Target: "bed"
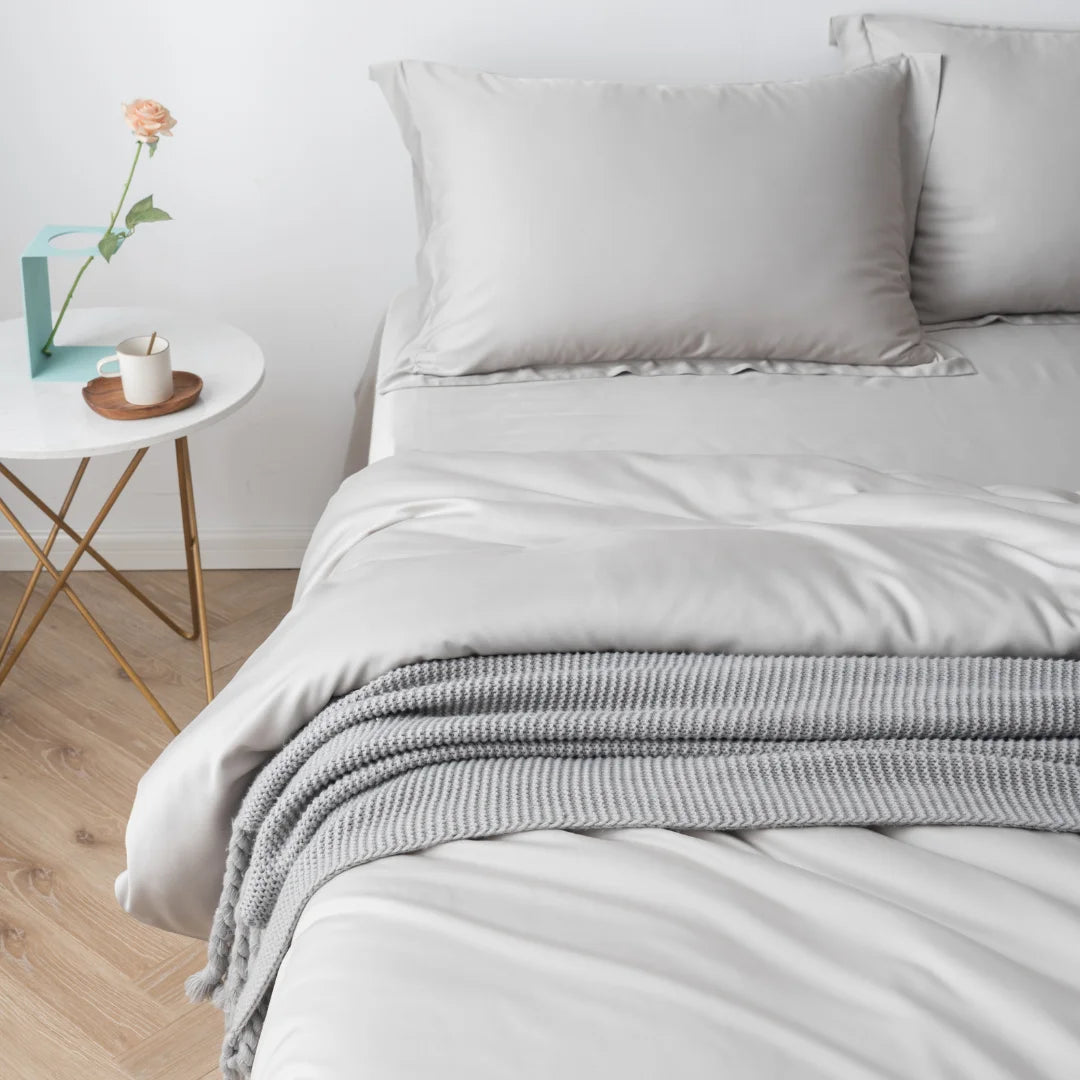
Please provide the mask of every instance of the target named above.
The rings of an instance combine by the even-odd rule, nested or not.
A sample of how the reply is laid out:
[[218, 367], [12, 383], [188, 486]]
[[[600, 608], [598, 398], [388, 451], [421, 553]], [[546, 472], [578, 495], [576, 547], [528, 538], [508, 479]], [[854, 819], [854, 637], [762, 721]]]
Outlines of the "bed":
[[[540, 831], [489, 840], [463, 840], [346, 872], [321, 889], [305, 909], [280, 972], [255, 1061], [256, 1080], [309, 1077], [659, 1077], [892, 1077], [1067, 1078], [1080, 1052], [1080, 837], [998, 829], [927, 827], [674, 833], [666, 830]], [[1076, 491], [1080, 474], [1080, 326], [997, 325], [953, 331], [983, 377], [945, 381], [820, 379], [778, 376], [652, 379], [401, 390], [376, 397], [372, 449], [375, 459], [404, 451], [628, 449], [837, 455], [838, 448], [874, 467]], [[390, 354], [407, 330], [415, 300], [406, 293], [390, 309], [381, 355]], [[786, 424], [755, 422], [753, 408], [778, 410]]]
[[[851, 74], [797, 84], [682, 88], [516, 79], [411, 61], [376, 68], [414, 157], [422, 232], [421, 292], [394, 301], [381, 334], [369, 467], [345, 481], [329, 503], [304, 557], [293, 610], [211, 706], [170, 745], [139, 786], [117, 898], [137, 918], [209, 940], [207, 966], [188, 986], [227, 1012], [223, 1065], [229, 1080], [527, 1076], [1066, 1079], [1080, 1057], [1080, 547], [1080, 321], [1076, 251], [1043, 238], [1064, 271], [947, 212], [917, 227], [916, 214], [958, 198], [933, 149], [968, 134], [950, 119], [938, 47], [908, 57], [868, 15], [833, 25], [851, 50], [881, 49]], [[1033, 72], [1072, 88], [1080, 36], [1025, 38]], [[1014, 261], [1013, 275], [942, 275], [925, 250], [970, 258], [967, 242]], [[731, 139], [754, 154], [770, 184], [722, 168]], [[1027, 315], [968, 319], [999, 299], [1011, 279]], [[1018, 63], [1012, 38], [988, 50], [981, 30], [973, 63]], [[912, 295], [958, 324], [926, 330]], [[990, 215], [1027, 215], [1031, 203], [1010, 197]], [[797, 139], [802, 171], [783, 168]]]
[[[256, 769], [325, 703], [400, 661], [475, 652], [532, 652], [550, 625], [561, 625], [560, 649], [702, 648], [681, 631], [714, 620], [716, 598], [682, 573], [699, 558], [697, 526], [664, 534], [676, 557], [643, 566], [658, 521], [633, 520], [652, 497], [662, 500], [664, 522], [701, 512], [685, 501], [715, 473], [740, 492], [804, 477], [815, 521], [778, 522], [790, 500], [735, 512], [738, 522], [711, 578], [734, 572], [715, 639], [755, 651], [947, 654], [955, 640], [982, 655], [1075, 656], [1080, 648], [1080, 520], [1073, 413], [1080, 359], [1080, 326], [993, 326], [963, 331], [976, 364], [994, 355], [1008, 387], [1007, 341], [1026, 343], [1014, 360], [1037, 368], [1042, 425], [1013, 423], [1030, 406], [1009, 389], [960, 432], [928, 423], [918, 444], [887, 438], [884, 418], [924, 404], [909, 380], [791, 377], [781, 424], [749, 454], [684, 453], [728, 439], [708, 410], [680, 412], [677, 452], [637, 454], [633, 432], [654, 452], [663, 435], [620, 409], [636, 392], [630, 377], [583, 383], [396, 391], [378, 397], [374, 428], [384, 456], [335, 495], [308, 552], [294, 610], [215, 702], [171, 745], [140, 786], [117, 897], [136, 916], [203, 937], [219, 894], [228, 823]], [[867, 828], [612, 829], [538, 828], [489, 839], [460, 838], [334, 874], [304, 904], [273, 984], [251, 1068], [255, 1079], [543, 1076], [713, 1077], [720, 1062], [739, 1076], [1067, 1078], [1080, 1054], [1080, 836], [976, 825], [904, 825]], [[836, 425], [815, 426], [807, 414], [829, 398], [873, 402], [872, 468], [835, 457]], [[683, 377], [648, 380], [653, 403], [756, 393], [741, 376], [688, 385]], [[802, 549], [770, 551], [765, 541], [816, 542], [830, 536], [822, 564]], [[871, 503], [838, 515], [816, 484]], [[630, 609], [649, 626], [646, 638], [613, 639]], [[354, 482], [378, 477], [393, 469], [375, 510]], [[440, 454], [436, 416], [454, 411], [453, 444]], [[609, 533], [603, 522], [614, 491], [626, 517]], [[657, 476], [669, 468], [680, 492], [674, 510]], [[1003, 463], [1004, 485], [983, 488], [991, 459]], [[962, 480], [927, 474], [938, 454]], [[649, 541], [639, 550], [629, 540], [637, 527]], [[934, 382], [974, 388], [976, 377]], [[460, 485], [443, 491], [430, 469]], [[539, 390], [551, 419], [528, 400]], [[560, 484], [559, 509], [546, 502]]]

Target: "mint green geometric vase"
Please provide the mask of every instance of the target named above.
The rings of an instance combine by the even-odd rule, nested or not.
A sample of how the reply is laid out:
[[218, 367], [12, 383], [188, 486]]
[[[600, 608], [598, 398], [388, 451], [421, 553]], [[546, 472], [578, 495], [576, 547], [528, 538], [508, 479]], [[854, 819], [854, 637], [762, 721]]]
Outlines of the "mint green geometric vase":
[[53, 246], [53, 240], [61, 236], [76, 233], [103, 235], [106, 230], [100, 226], [51, 225], [43, 228], [25, 250], [21, 258], [24, 305], [31, 378], [54, 381], [86, 381], [97, 376], [96, 365], [99, 360], [115, 353], [115, 345], [63, 345], [54, 343], [48, 357], [41, 350], [50, 335], [53, 320], [50, 296], [48, 262], [49, 258], [65, 258], [82, 260], [99, 254], [96, 247], [74, 249]]

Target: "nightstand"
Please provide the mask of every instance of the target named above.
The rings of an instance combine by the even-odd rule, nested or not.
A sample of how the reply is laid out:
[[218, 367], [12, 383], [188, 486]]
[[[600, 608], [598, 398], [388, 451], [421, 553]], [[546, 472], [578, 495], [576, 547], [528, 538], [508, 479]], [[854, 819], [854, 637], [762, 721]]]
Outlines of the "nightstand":
[[[261, 349], [249, 336], [227, 324], [168, 311], [129, 307], [70, 310], [64, 322], [64, 338], [71, 341], [118, 342], [132, 335], [156, 330], [172, 343], [174, 370], [192, 370], [204, 379], [204, 389], [196, 404], [178, 413], [143, 420], [115, 421], [98, 416], [82, 401], [82, 383], [32, 380], [29, 375], [24, 322], [20, 319], [0, 323], [0, 477], [26, 498], [52, 522], [48, 536], [40, 544], [10, 508], [0, 481], [0, 511], [38, 562], [0, 643], [0, 688], [55, 600], [64, 593], [165, 724], [176, 734], [176, 724], [73, 589], [69, 578], [85, 555], [118, 580], [139, 603], [181, 637], [200, 642], [208, 703], [214, 693], [205, 596], [188, 441], [189, 436], [235, 412], [254, 395], [263, 380], [264, 364]], [[191, 614], [190, 630], [181, 625], [115, 568], [92, 542], [150, 447], [172, 442], [177, 466], [180, 529], [186, 557]], [[66, 519], [72, 502], [92, 458], [121, 453], [132, 455], [96, 515], [81, 534]], [[18, 478], [7, 462], [33, 459], [72, 459], [78, 462], [63, 502], [54, 510]], [[62, 568], [53, 564], [49, 557], [61, 531], [76, 545]], [[44, 601], [23, 624], [41, 574], [53, 579]]]

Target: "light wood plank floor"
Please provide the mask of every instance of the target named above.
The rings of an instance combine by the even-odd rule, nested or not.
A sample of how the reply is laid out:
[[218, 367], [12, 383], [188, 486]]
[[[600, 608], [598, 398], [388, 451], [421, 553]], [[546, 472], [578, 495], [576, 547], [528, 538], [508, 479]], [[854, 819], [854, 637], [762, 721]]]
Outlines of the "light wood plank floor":
[[[182, 981], [202, 964], [204, 945], [140, 925], [120, 910], [113, 897], [113, 879], [122, 867], [125, 822], [139, 777], [167, 742], [170, 735], [67, 600], [60, 597], [0, 692], [0, 1076], [5, 1080], [195, 1080], [216, 1076], [222, 1027], [218, 1010], [185, 1002]], [[182, 727], [203, 703], [199, 645], [182, 641], [147, 613], [103, 572], [78, 572], [73, 587]], [[287, 611], [296, 575], [293, 571], [217, 571], [206, 574], [216, 686], [220, 689]], [[167, 610], [186, 613], [187, 587], [183, 572], [131, 573], [131, 578]], [[26, 575], [0, 572], [0, 632], [23, 589]]]

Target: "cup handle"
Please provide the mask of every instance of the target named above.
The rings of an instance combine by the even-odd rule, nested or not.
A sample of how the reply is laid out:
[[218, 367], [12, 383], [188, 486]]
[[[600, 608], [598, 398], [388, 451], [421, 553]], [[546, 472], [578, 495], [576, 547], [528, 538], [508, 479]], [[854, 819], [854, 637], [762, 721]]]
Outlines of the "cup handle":
[[[100, 359], [97, 364], [97, 371], [99, 376], [111, 377], [115, 377], [119, 376], [119, 358], [116, 354]], [[116, 361], [117, 369], [115, 372], [103, 372], [103, 366]]]

